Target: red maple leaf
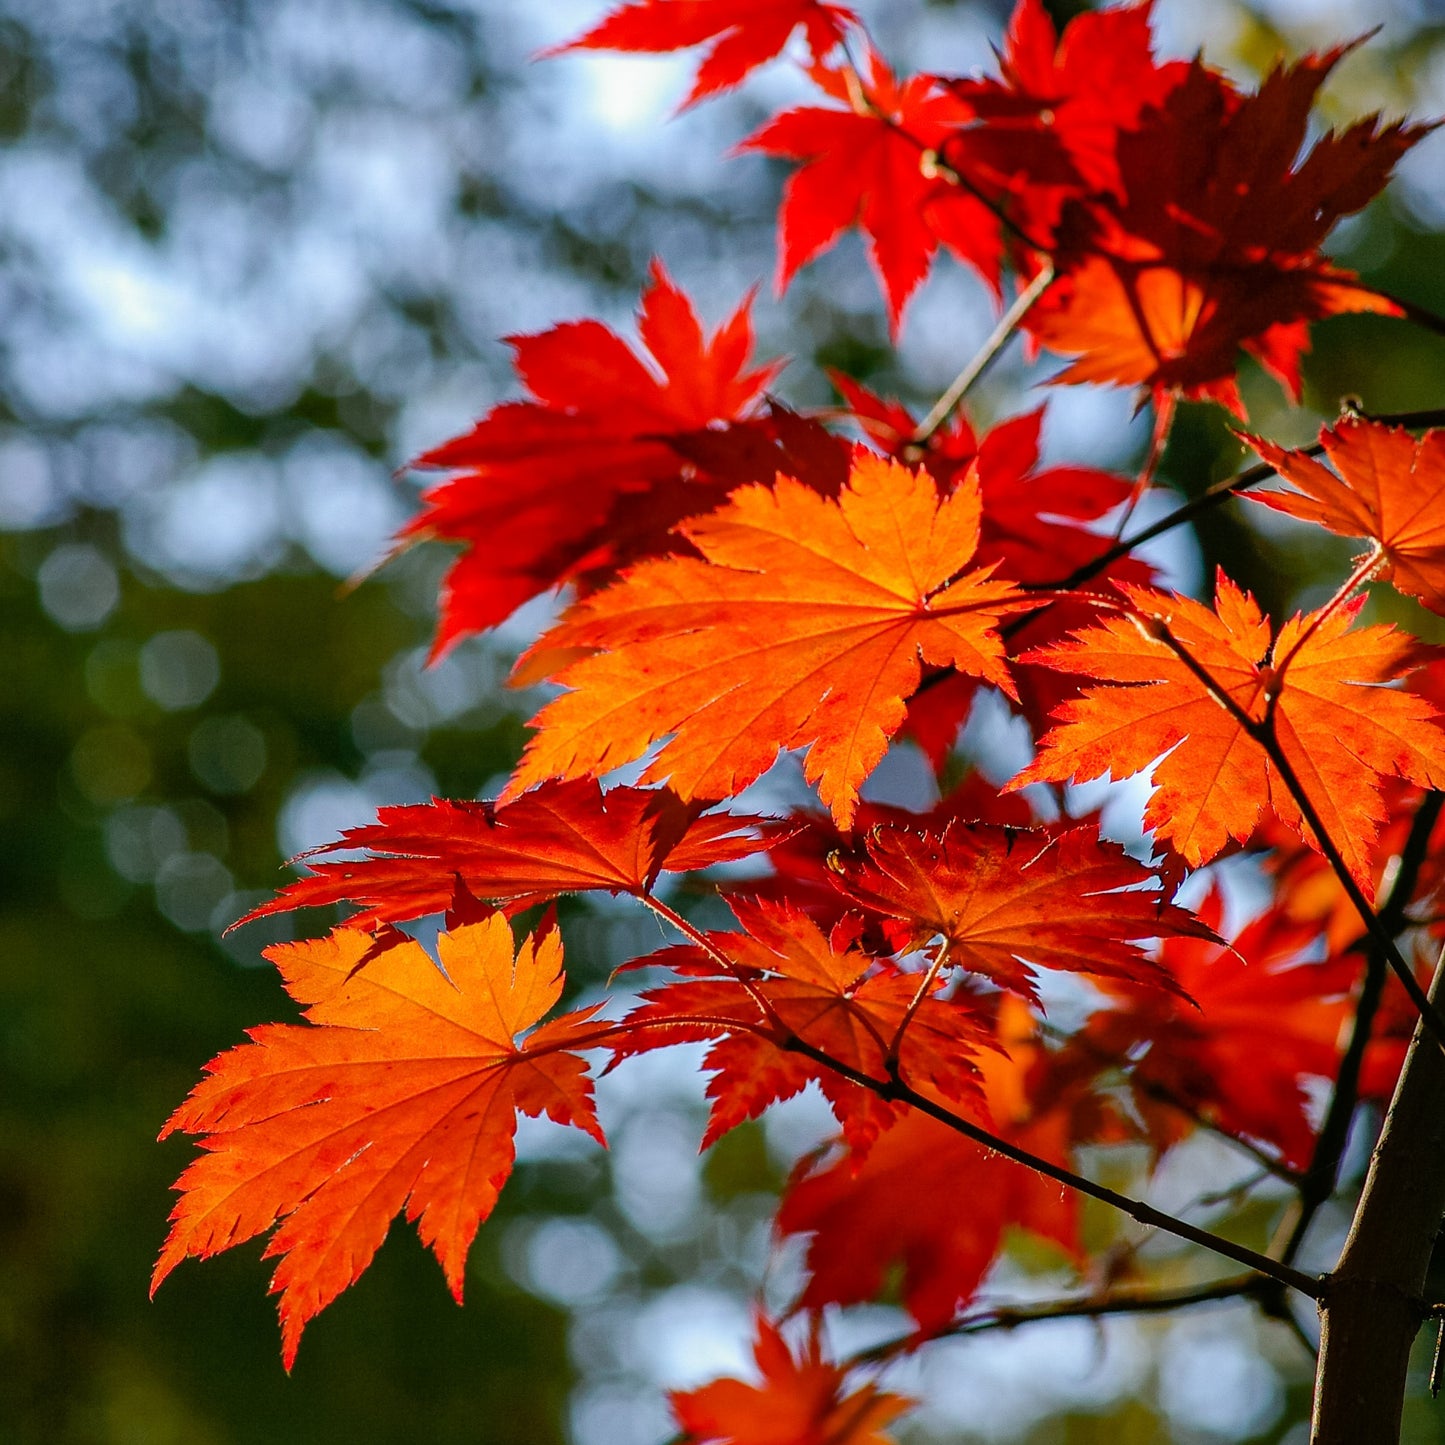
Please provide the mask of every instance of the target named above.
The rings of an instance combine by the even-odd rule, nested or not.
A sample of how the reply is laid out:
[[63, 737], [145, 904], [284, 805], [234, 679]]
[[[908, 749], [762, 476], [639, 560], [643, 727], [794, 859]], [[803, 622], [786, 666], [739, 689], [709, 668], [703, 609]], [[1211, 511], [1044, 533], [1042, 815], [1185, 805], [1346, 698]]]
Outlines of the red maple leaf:
[[470, 431], [424, 454], [414, 465], [461, 473], [423, 494], [423, 509], [402, 532], [406, 538], [432, 537], [463, 542], [466, 549], [445, 579], [435, 655], [466, 633], [493, 626], [530, 598], [569, 580], [585, 591], [637, 556], [668, 548], [671, 529], [680, 518], [715, 505], [727, 489], [697, 484], [667, 438], [746, 416], [782, 363], [749, 368], [752, 334], [748, 301], [708, 339], [688, 299], [655, 262], [639, 315], [639, 332], [652, 364], [598, 320], [565, 323], [539, 335], [511, 337], [519, 376], [534, 399], [499, 404]]
[[1422, 646], [1389, 626], [1352, 627], [1364, 598], [1288, 620], [1275, 638], [1253, 599], [1219, 573], [1215, 612], [1188, 598], [1124, 587], [1128, 611], [1024, 659], [1100, 680], [1057, 711], [1055, 729], [1041, 740], [1039, 757], [1007, 785], [1011, 790], [1032, 782], [1129, 776], [1149, 766], [1155, 788], [1144, 814], [1145, 825], [1195, 867], [1217, 856], [1229, 840], [1247, 841], [1266, 803], [1298, 834], [1317, 847], [1275, 763], [1221, 697], [1255, 725], [1271, 725], [1277, 744], [1362, 890], [1372, 897], [1371, 849], [1385, 815], [1381, 794], [1384, 780], [1394, 774], [1431, 787], [1445, 785], [1445, 737], [1432, 704], [1389, 685], [1425, 660]]
[[[347, 920], [349, 927], [369, 928], [441, 912], [451, 904], [458, 877], [470, 893], [515, 911], [569, 893], [596, 890], [639, 894], [649, 891], [660, 871], [685, 872], [744, 857], [770, 846], [770, 832], [757, 818], [728, 814], [703, 815], [701, 805], [684, 803], [666, 789], [615, 788], [604, 793], [594, 778], [545, 783], [505, 804], [443, 800], [381, 809], [376, 823], [346, 830], [337, 841], [301, 855], [312, 871], [238, 920], [238, 924], [297, 908], [351, 902], [362, 910]], [[357, 860], [315, 861], [329, 852], [367, 849], [371, 856]]]
[[[789, 1185], [776, 1221], [779, 1234], [810, 1234], [807, 1253], [809, 1279], [797, 1303], [807, 1310], [877, 1299], [891, 1275], [898, 1273], [903, 1302], [924, 1330], [941, 1329], [973, 1297], [1015, 1225], [1053, 1242], [1074, 1260], [1082, 1257], [1079, 1198], [1030, 1169], [1003, 1158], [922, 1113], [911, 1111], [871, 1146], [863, 1160], [846, 1150], [806, 1165]], [[1069, 1100], [1062, 1095], [1036, 1108], [1029, 1083], [1038, 1055], [1018, 1014], [1009, 1010], [999, 1019], [1006, 1052], [980, 1055], [994, 1129], [1009, 1142], [1066, 1167], [1075, 1128]]]
[[758, 1385], [731, 1378], [714, 1381], [696, 1390], [672, 1393], [669, 1398], [680, 1428], [699, 1445], [891, 1445], [891, 1438], [881, 1431], [913, 1402], [868, 1383], [845, 1394], [846, 1370], [823, 1359], [818, 1322], [814, 1319], [808, 1338], [797, 1353], [790, 1349], [776, 1326], [760, 1313], [756, 1320], [755, 1360], [762, 1378]]
[[989, 1021], [967, 1002], [937, 998], [938, 984], [900, 970], [857, 946], [859, 929], [842, 923], [826, 934], [796, 906], [734, 898], [729, 901], [745, 932], [709, 934], [707, 948], [685, 944], [638, 960], [632, 967], [662, 965], [690, 976], [643, 993], [641, 1003], [624, 1020], [627, 1033], [608, 1044], [617, 1059], [686, 1041], [714, 1040], [703, 1064], [713, 1075], [706, 1094], [713, 1103], [702, 1146], [814, 1083], [829, 1101], [854, 1151], [860, 1155], [907, 1110], [816, 1057], [821, 1052], [853, 1074], [886, 1086], [893, 1077], [979, 1113], [984, 1106], [976, 1055], [994, 1044]]
[[688, 108], [707, 97], [737, 85], [755, 69], [777, 56], [797, 29], [802, 26], [816, 64], [836, 46], [855, 17], [851, 9], [817, 0], [635, 0], [618, 8], [579, 38], [542, 52], [543, 58], [582, 49], [651, 53], [673, 52], [712, 42], [682, 108]]
[[1368, 537], [1375, 543], [1380, 561], [1371, 574], [1389, 580], [1436, 612], [1445, 612], [1445, 447], [1445, 431], [1428, 431], [1417, 441], [1406, 429], [1349, 417], [1321, 433], [1321, 441], [1338, 477], [1310, 456], [1255, 438], [1247, 438], [1260, 457], [1300, 491], [1256, 491], [1244, 493], [1250, 499], [1345, 536]]
[[876, 53], [870, 55], [866, 74], [814, 67], [814, 79], [839, 106], [797, 108], [774, 118], [738, 147], [804, 162], [786, 184], [780, 215], [778, 289], [783, 291], [796, 272], [856, 223], [868, 238], [870, 259], [882, 283], [892, 331], [897, 333], [906, 301], [926, 275], [939, 242], [938, 228], [930, 222], [926, 206], [945, 186], [923, 166], [924, 154], [968, 114], [931, 76], [916, 76], [899, 83]]
[[1157, 876], [1088, 826], [1017, 829], [957, 821], [936, 832], [895, 823], [873, 827], [855, 854], [835, 853], [829, 861], [843, 894], [905, 925], [895, 947], [924, 946], [934, 939], [947, 966], [979, 974], [1036, 1002], [1034, 965], [1129, 981], [1151, 988], [1178, 992], [1180, 985], [1144, 951], [1143, 943], [1166, 935], [1214, 939], [1213, 932], [1186, 910], [1165, 901], [1157, 891]]
[[1117, 153], [1120, 134], [1138, 128], [1145, 111], [1162, 103], [1187, 68], [1183, 62], [1156, 63], [1151, 50], [1150, 3], [1124, 5], [1075, 16], [1060, 36], [1040, 0], [1020, 0], [1011, 20], [1000, 57], [1000, 78], [950, 81], [951, 92], [968, 105], [973, 118], [942, 142], [941, 157], [954, 172], [1005, 210], [1013, 238], [1026, 237], [1033, 246], [1051, 247], [1064, 202], [1100, 192], [1123, 193]]
[[1327, 133], [1298, 161], [1315, 93], [1348, 46], [1274, 70], [1256, 95], [1242, 96], [1224, 77], [1196, 61], [1163, 99], [1117, 140], [1122, 200], [1100, 194], [1068, 209], [1054, 256], [1057, 278], [1026, 323], [1048, 348], [1076, 357], [1058, 379], [1145, 386], [1155, 393], [1212, 399], [1243, 415], [1234, 375], [1240, 347], [1252, 354], [1298, 399], [1300, 359], [1312, 321], [1349, 310], [1399, 314], [1399, 307], [1326, 260], [1318, 249], [1338, 218], [1361, 208], [1382, 188], [1397, 161], [1429, 128], [1362, 120], [1340, 134]]
[[308, 1026], [270, 1025], [251, 1031], [251, 1042], [220, 1055], [162, 1131], [200, 1134], [205, 1152], [177, 1180], [181, 1197], [153, 1277], [153, 1290], [185, 1256], [208, 1257], [280, 1224], [264, 1253], [281, 1258], [270, 1287], [280, 1294], [284, 1362], [289, 1370], [306, 1323], [360, 1276], [384, 1238], [393, 1217], [403, 1209], [440, 1260], [454, 1296], [461, 1300], [466, 1252], [512, 1169], [517, 1112], [576, 1126], [602, 1143], [586, 1062], [570, 1048], [590, 1046], [585, 1023], [595, 1009], [559, 1018], [515, 1042], [555, 1004], [563, 987], [560, 938], [554, 930], [515, 952], [506, 917], [494, 913], [488, 922], [462, 926], [438, 940], [445, 975], [415, 942], [392, 949], [358, 972], [369, 941], [355, 929], [268, 950], [293, 998], [307, 1006]]
[[[1196, 1116], [1235, 1136], [1271, 1146], [1290, 1167], [1305, 1168], [1312, 1154], [1316, 1130], [1305, 1079], [1333, 1077], [1339, 1064], [1341, 1033], [1350, 1010], [1347, 996], [1359, 975], [1359, 959], [1338, 955], [1324, 961], [1310, 955], [1320, 941], [1318, 928], [1272, 908], [1248, 924], [1228, 946], [1202, 938], [1170, 937], [1162, 946], [1161, 959], [1192, 1002], [1151, 990], [1104, 983], [1113, 1005], [1093, 1015], [1074, 1048], [1121, 1063], [1128, 1060], [1137, 1109], [1157, 1147], [1167, 1146], [1191, 1131]], [[1223, 919], [1223, 898], [1216, 886], [1198, 909], [1203, 922], [1217, 930]]]

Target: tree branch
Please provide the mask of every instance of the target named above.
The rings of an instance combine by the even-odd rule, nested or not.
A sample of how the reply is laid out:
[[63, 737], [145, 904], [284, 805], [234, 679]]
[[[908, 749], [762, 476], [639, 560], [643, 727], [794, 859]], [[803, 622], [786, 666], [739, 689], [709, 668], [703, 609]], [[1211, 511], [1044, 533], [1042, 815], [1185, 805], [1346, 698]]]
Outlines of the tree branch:
[[[1299, 1208], [1280, 1256], [1287, 1264], [1294, 1261], [1317, 1211], [1334, 1192], [1357, 1101], [1360, 1074], [1388, 974], [1387, 963], [1372, 939], [1366, 953], [1366, 969], [1348, 1043], [1336, 1076], [1329, 1104], [1308, 1169], [1299, 1181]], [[1394, 936], [1405, 926], [1414, 889], [1428, 853], [1430, 837], [1445, 805], [1445, 794], [1431, 792], [1423, 799], [1412, 823], [1389, 894], [1379, 911], [1381, 925]]]
[[[1428, 1308], [1421, 1295], [1445, 1206], [1445, 1111], [1439, 1102], [1445, 1094], [1445, 1057], [1426, 1034], [1423, 1017], [1416, 1028], [1340, 1261], [1322, 1297], [1322, 1335], [1313, 1422], [1312, 1445], [1356, 1445], [1362, 1441], [1395, 1442], [1399, 1435], [1411, 1345]], [[1430, 990], [1432, 999], [1440, 997], [1445, 973], [1444, 951]]]

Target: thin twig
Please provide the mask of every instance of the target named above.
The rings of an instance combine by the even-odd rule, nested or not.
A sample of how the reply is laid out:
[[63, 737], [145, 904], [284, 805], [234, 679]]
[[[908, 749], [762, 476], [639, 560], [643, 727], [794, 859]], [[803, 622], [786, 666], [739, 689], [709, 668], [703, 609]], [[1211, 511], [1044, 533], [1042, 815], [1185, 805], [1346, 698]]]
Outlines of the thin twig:
[[904, 1103], [990, 1151], [1123, 1212], [1140, 1223], [1195, 1244], [1270, 1277], [1312, 1298], [1320, 1297], [1322, 1281], [1239, 1244], [1187, 1223], [1146, 1203], [1115, 1191], [1067, 1168], [1028, 1151], [992, 1133], [920, 1093], [896, 1076], [887, 1082], [876, 1080], [795, 1035], [787, 1046], [886, 1100]]
[[[805, 1040], [783, 1022], [737, 964], [700, 931], [650, 894], [637, 894], [637, 898], [672, 923], [742, 984], [760, 1010], [781, 1049], [799, 1053], [886, 1101], [904, 1103], [986, 1149], [1123, 1212], [1137, 1222], [1205, 1248], [1315, 1299], [1321, 1297], [1321, 1280], [1101, 1184], [996, 1135], [913, 1089], [902, 1079], [895, 1064], [886, 1080], [875, 1079]], [[748, 1032], [761, 1032], [739, 1022], [730, 1026]], [[886, 1044], [874, 1034], [886, 1058]]]
[[[1116, 542], [1064, 578], [1046, 582], [1019, 584], [1022, 590], [1071, 590], [1101, 574], [1109, 565], [1132, 552], [1135, 548], [1203, 515], [1222, 504], [1231, 496], [1267, 481], [1277, 473], [1268, 463], [1260, 463], [1214, 483], [1201, 494], [1130, 537]], [[1382, 414], [1358, 413], [1363, 419], [1387, 425], [1415, 428], [1445, 425], [1445, 408], [1420, 411]], [[1318, 456], [1325, 450], [1321, 444], [1316, 443], [1299, 449], [1301, 455]]]
[[990, 1307], [962, 1317], [941, 1330], [922, 1336], [916, 1332], [886, 1340], [853, 1355], [844, 1363], [846, 1367], [886, 1362], [896, 1355], [934, 1340], [971, 1335], [999, 1329], [1007, 1330], [1044, 1320], [1101, 1318], [1114, 1315], [1164, 1313], [1198, 1304], [1279, 1293], [1279, 1282], [1258, 1274], [1249, 1274], [1202, 1285], [1155, 1291], [1124, 1291], [1104, 1296], [1092, 1295], [1027, 1305]]
[[910, 440], [913, 446], [922, 446], [941, 428], [968, 391], [998, 355], [1026, 316], [1055, 277], [1052, 261], [1045, 261], [1039, 272], [1018, 295], [978, 350], [920, 423]]

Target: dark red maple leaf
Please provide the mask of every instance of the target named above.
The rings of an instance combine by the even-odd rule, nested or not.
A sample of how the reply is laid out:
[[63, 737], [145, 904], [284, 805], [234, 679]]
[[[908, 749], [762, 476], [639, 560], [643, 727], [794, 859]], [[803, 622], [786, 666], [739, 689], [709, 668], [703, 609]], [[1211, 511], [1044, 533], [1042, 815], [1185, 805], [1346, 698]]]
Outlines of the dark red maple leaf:
[[511, 338], [518, 374], [533, 399], [499, 404], [469, 432], [422, 455], [414, 465], [460, 473], [423, 494], [423, 509], [403, 531], [405, 539], [431, 537], [463, 542], [466, 549], [445, 579], [435, 655], [465, 634], [496, 625], [525, 600], [569, 580], [585, 590], [612, 576], [624, 562], [666, 547], [673, 524], [720, 501], [727, 487], [694, 485], [690, 469], [666, 439], [750, 415], [781, 362], [749, 367], [753, 337], [747, 301], [710, 338], [705, 336], [690, 302], [655, 262], [639, 315], [639, 331], [651, 363], [595, 319], [566, 323], [538, 335]]
[[713, 42], [702, 61], [683, 108], [736, 85], [752, 71], [780, 54], [797, 28], [803, 28], [815, 62], [821, 62], [856, 19], [851, 9], [817, 0], [631, 0], [576, 39], [543, 52], [543, 58], [581, 49], [652, 53], [667, 53]]
[[1298, 399], [1300, 355], [1307, 345], [1309, 323], [1340, 312], [1359, 311], [1399, 314], [1399, 307], [1327, 260], [1318, 249], [1337, 219], [1364, 206], [1384, 185], [1395, 163], [1430, 128], [1364, 119], [1341, 133], [1327, 133], [1300, 159], [1315, 93], [1348, 46], [1274, 69], [1255, 95], [1242, 95], [1222, 76], [1196, 60], [1164, 98], [1141, 115], [1139, 126], [1118, 136], [1117, 155], [1122, 200], [1101, 194], [1068, 207], [1053, 254], [1057, 277], [1026, 323], [1048, 348], [1076, 357], [1058, 379], [1144, 386], [1155, 393], [1214, 400], [1243, 415], [1234, 375], [1240, 347], [1256, 357]]
[[941, 157], [952, 171], [1003, 208], [1010, 224], [1004, 237], [1025, 238], [1034, 246], [1051, 246], [1064, 202], [1098, 192], [1121, 193], [1122, 185], [1117, 155], [1120, 134], [1137, 128], [1145, 109], [1162, 103], [1187, 68], [1183, 62], [1156, 63], [1152, 52], [1151, 3], [1124, 5], [1075, 16], [1060, 35], [1040, 0], [1020, 0], [1011, 20], [1000, 57], [1000, 77], [952, 81], [949, 88], [972, 112], [971, 119], [942, 142]]

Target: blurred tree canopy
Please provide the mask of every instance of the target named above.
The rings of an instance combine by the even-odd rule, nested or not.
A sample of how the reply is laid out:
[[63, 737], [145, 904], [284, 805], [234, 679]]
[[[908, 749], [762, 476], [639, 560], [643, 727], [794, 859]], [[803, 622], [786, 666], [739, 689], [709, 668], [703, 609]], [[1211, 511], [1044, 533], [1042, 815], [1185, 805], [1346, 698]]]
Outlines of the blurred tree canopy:
[[[665, 62], [575, 59], [529, 68], [527, 56], [597, 17], [602, 0], [531, 7], [490, 0], [0, 0], [0, 657], [0, 1260], [0, 1437], [27, 1445], [235, 1442], [647, 1442], [669, 1433], [659, 1391], [734, 1365], [768, 1248], [766, 1194], [817, 1121], [804, 1107], [697, 1163], [696, 1078], [663, 1073], [619, 1085], [607, 1104], [623, 1122], [611, 1160], [559, 1150], [545, 1128], [523, 1136], [523, 1169], [474, 1250], [467, 1309], [458, 1313], [410, 1232], [398, 1231], [364, 1281], [310, 1331], [294, 1378], [284, 1377], [256, 1250], [181, 1271], [149, 1305], [144, 1288], [187, 1145], [152, 1140], [207, 1058], [277, 1011], [280, 995], [259, 956], [273, 929], [221, 930], [281, 880], [283, 859], [392, 802], [487, 793], [518, 754], [522, 727], [501, 683], [525, 622], [423, 665], [443, 554], [413, 550], [343, 595], [341, 582], [376, 566], [414, 495], [392, 472], [513, 390], [502, 335], [589, 313], [625, 329], [650, 257], [659, 253], [714, 319], [772, 269], [773, 171], [723, 153], [761, 114], [747, 94], [671, 121], [681, 71]], [[917, 402], [933, 398], [989, 328], [988, 300], [962, 272], [944, 270], [916, 303], [896, 358], [858, 251], [843, 247], [779, 301], [760, 299], [761, 352], [794, 357], [780, 390], [795, 405], [827, 402], [822, 365], [839, 366]], [[1221, 0], [1202, 18], [1164, 0], [1165, 40], [1245, 71], [1385, 20], [1384, 34], [1349, 62], [1330, 93], [1334, 114], [1445, 111], [1445, 15], [1429, 0], [1364, 11], [1282, 2], [1266, 15]], [[1389, 198], [1341, 232], [1338, 254], [1380, 286], [1445, 313], [1445, 152], [1436, 139], [1421, 148]], [[1346, 392], [1390, 411], [1445, 404], [1445, 341], [1399, 323], [1348, 317], [1317, 327], [1308, 402], [1327, 415]], [[1137, 1371], [1097, 1399], [1047, 1396], [1035, 1416], [976, 1408], [935, 1437], [1073, 1439], [1192, 1438], [1197, 1419]], [[985, 65], [1004, 16], [997, 6], [863, 4], [895, 62], [962, 71]], [[1277, 610], [1300, 603], [1325, 559], [1215, 515], [1184, 571], [1229, 554], [1233, 573]], [[1052, 403], [1058, 449], [1124, 468], [1143, 439], [1126, 398], [1075, 392]], [[1213, 409], [1191, 408], [1167, 459], [1166, 480], [1188, 494], [1234, 466], [1242, 453]], [[602, 907], [566, 920], [582, 986], [602, 976], [640, 927]], [[1206, 1437], [1286, 1438], [1307, 1394], [1297, 1365], [1269, 1378], [1271, 1409]], [[981, 420], [1037, 403], [1036, 374], [1015, 355], [980, 393]], [[1254, 426], [1296, 442], [1315, 425], [1257, 377], [1247, 391]], [[770, 71], [761, 94], [794, 84]]]

